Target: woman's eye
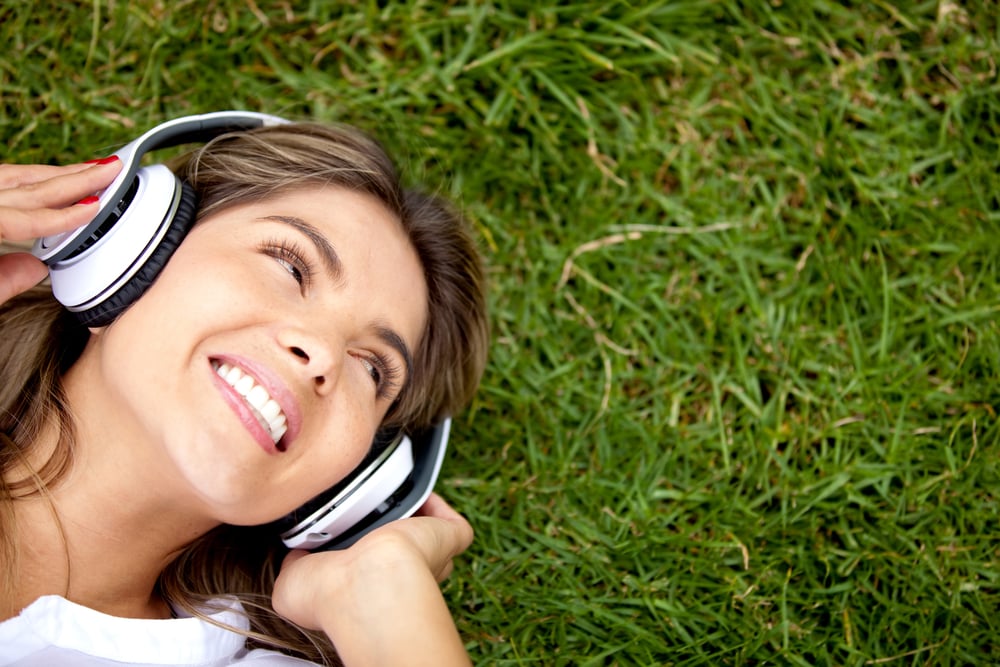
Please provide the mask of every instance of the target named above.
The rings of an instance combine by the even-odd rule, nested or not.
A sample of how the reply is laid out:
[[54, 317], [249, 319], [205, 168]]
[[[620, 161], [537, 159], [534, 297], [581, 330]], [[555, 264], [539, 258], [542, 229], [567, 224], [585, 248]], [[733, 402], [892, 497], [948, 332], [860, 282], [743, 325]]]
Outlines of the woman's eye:
[[296, 246], [285, 241], [273, 240], [260, 245], [260, 250], [266, 255], [274, 259], [300, 286], [307, 287], [310, 281], [312, 270], [302, 251]]
[[292, 263], [285, 259], [279, 257], [275, 260], [301, 285], [303, 282], [304, 278], [301, 271]]
[[381, 388], [381, 371], [377, 365], [368, 359], [361, 357], [360, 360], [363, 366], [375, 383], [376, 388]]
[[379, 355], [374, 357], [358, 356], [359, 361], [374, 383], [377, 399], [389, 399], [394, 398], [400, 386], [400, 368], [394, 365], [386, 358]]

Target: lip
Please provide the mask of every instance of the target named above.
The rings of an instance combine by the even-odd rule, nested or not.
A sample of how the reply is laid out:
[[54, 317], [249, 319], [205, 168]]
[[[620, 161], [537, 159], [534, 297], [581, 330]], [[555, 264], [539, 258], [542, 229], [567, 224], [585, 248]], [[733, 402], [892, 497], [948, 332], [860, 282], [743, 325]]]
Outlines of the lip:
[[[209, 358], [209, 367], [213, 380], [226, 401], [251, 435], [268, 454], [276, 455], [288, 450], [301, 428], [301, 414], [295, 397], [280, 378], [269, 369], [249, 359], [235, 355], [214, 355]], [[286, 418], [287, 430], [279, 442], [280, 446], [275, 444], [270, 435], [261, 425], [241, 395], [218, 375], [212, 366], [212, 362], [226, 363], [238, 367], [244, 372], [252, 376], [256, 382], [265, 388], [272, 399], [277, 402]]]

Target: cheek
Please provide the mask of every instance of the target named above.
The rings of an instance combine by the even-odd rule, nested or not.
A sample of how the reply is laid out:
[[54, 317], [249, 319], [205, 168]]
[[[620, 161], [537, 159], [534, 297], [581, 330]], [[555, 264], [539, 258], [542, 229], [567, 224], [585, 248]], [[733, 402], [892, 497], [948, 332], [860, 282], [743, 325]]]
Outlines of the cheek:
[[202, 252], [198, 246], [188, 251], [188, 246], [182, 245], [152, 285], [130, 310], [137, 310], [149, 313], [165, 328], [171, 330], [190, 329], [217, 317], [234, 314], [242, 309], [249, 311], [251, 293], [261, 297], [264, 284], [259, 278], [255, 281], [249, 268], [232, 259]]
[[289, 476], [285, 487], [289, 495], [294, 498], [297, 506], [336, 485], [355, 472], [371, 449], [373, 443], [376, 425], [349, 418], [344, 412], [363, 413], [351, 410], [346, 406], [331, 414], [321, 423], [312, 423], [292, 445], [299, 449], [298, 456], [295, 462], [295, 472]]

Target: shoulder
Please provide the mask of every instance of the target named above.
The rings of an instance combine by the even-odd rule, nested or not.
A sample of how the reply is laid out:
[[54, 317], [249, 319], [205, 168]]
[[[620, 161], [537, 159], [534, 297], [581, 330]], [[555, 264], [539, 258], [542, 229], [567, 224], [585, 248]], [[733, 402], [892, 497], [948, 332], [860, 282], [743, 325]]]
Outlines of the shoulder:
[[45, 596], [32, 603], [17, 616], [0, 624], [0, 665], [44, 665], [57, 664], [71, 666], [125, 664], [190, 665], [213, 664], [247, 664], [256, 667], [305, 665], [310, 664], [272, 651], [246, 651], [244, 633], [249, 626], [240, 604], [234, 600], [221, 601], [220, 610], [212, 615], [212, 619], [223, 627], [195, 618], [160, 620], [130, 619], [110, 616], [76, 604], [58, 596]]

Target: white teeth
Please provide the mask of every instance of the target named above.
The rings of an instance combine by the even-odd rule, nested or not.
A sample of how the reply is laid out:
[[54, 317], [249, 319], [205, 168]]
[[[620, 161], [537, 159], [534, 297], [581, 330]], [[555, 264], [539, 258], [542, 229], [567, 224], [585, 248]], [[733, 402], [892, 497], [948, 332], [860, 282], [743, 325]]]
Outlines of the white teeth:
[[213, 362], [213, 366], [217, 374], [238, 393], [243, 397], [260, 422], [268, 431], [273, 441], [277, 444], [287, 430], [287, 420], [278, 403], [272, 399], [265, 388], [257, 384], [254, 378], [237, 367], [225, 363]]
[[[231, 385], [235, 385], [238, 380], [242, 377], [242, 372], [237, 367], [229, 367], [224, 364], [219, 370], [223, 378]], [[230, 369], [224, 373], [221, 372], [224, 367]]]
[[280, 406], [272, 399], [270, 399], [259, 409], [263, 417], [269, 421], [276, 418], [281, 412]]
[[280, 426], [272, 429], [272, 437], [276, 443], [281, 439], [287, 430], [287, 425], [283, 420]]
[[248, 402], [259, 411], [263, 408], [265, 404], [270, 400], [270, 397], [264, 388], [256, 384], [245, 396]]
[[254, 379], [248, 375], [243, 375], [233, 386], [235, 390], [243, 396], [246, 397], [254, 386]]

